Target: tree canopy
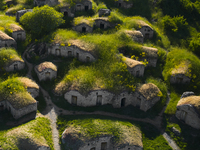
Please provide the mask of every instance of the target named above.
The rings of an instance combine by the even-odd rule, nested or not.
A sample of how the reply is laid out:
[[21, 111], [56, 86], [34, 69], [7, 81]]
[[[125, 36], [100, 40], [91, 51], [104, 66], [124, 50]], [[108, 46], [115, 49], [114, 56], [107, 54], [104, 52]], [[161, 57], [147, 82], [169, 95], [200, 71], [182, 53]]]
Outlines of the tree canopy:
[[64, 22], [63, 18], [62, 20], [63, 14], [58, 12], [53, 8], [46, 5], [42, 7], [35, 7], [33, 10], [33, 12], [28, 12], [21, 17], [20, 20], [21, 24], [23, 25], [24, 29], [32, 35], [32, 38], [39, 38], [49, 33], [50, 32], [54, 31], [57, 27], [63, 23], [65, 23]]

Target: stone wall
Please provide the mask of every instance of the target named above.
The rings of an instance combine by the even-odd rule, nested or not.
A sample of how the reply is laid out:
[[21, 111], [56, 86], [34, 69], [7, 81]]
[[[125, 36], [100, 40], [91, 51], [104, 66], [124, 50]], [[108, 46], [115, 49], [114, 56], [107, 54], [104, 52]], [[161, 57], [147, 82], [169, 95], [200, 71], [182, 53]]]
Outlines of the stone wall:
[[[84, 23], [77, 25], [71, 28], [74, 30], [78, 32], [85, 32], [92, 33], [93, 31], [93, 27], [90, 26]], [[83, 28], [85, 28], [85, 31], [83, 31]]]
[[93, 148], [95, 148], [95, 150], [101, 150], [101, 147], [102, 143], [107, 143], [106, 150], [112, 150], [113, 148], [111, 142], [111, 138], [113, 137], [109, 136], [104, 136], [106, 137], [102, 137], [95, 139], [96, 140], [86, 142], [84, 146], [80, 147], [79, 150], [89, 150]]
[[39, 150], [50, 150], [50, 147], [44, 146], [40, 146], [36, 149]]
[[[47, 80], [50, 79], [50, 80], [57, 77], [57, 71], [55, 71], [51, 69], [47, 68], [42, 71], [43, 72], [38, 72], [35, 67], [35, 70], [37, 74], [39, 81]], [[49, 73], [50, 73], [49, 75], [48, 73]], [[47, 77], [47, 73], [48, 75]]]
[[16, 12], [16, 21], [19, 22], [21, 17], [27, 12], [32, 12], [34, 10], [30, 9], [25, 9], [27, 10], [21, 10]]
[[[26, 35], [25, 31], [17, 31], [12, 33], [12, 37], [16, 40], [21, 40], [22, 41], [26, 39]], [[21, 35], [22, 36], [19, 35], [20, 33]]]
[[[70, 104], [74, 104], [74, 105], [86, 107], [89, 106], [104, 105], [108, 104], [112, 104], [112, 100], [114, 95], [111, 93], [107, 91], [102, 90], [94, 91], [91, 92], [87, 95], [83, 95], [78, 92], [79, 91], [72, 90], [70, 91], [65, 93], [64, 97]], [[74, 98], [74, 102], [73, 100]]]
[[5, 47], [12, 47], [16, 48], [17, 46], [17, 44], [15, 40], [13, 39], [14, 40], [9, 39], [11, 40], [0, 40], [0, 48]]
[[185, 104], [187, 105], [183, 105], [177, 106], [177, 110], [175, 115], [178, 119], [183, 121], [187, 124], [194, 128], [199, 129], [200, 129], [200, 121], [199, 114], [197, 114], [197, 113], [193, 106], [191, 105]]
[[33, 98], [37, 98], [35, 97], [39, 96], [39, 89], [33, 88], [27, 88], [27, 90], [31, 95]]
[[30, 105], [29, 105], [17, 110], [18, 109], [15, 109], [11, 107], [12, 109], [11, 108], [11, 113], [15, 119], [18, 119], [23, 116], [27, 114], [35, 111], [36, 113], [37, 109], [37, 103], [35, 103]]
[[34, 0], [34, 5], [37, 6], [41, 6], [46, 5], [53, 6], [58, 4], [58, 0]]
[[60, 12], [61, 12], [65, 15], [63, 16], [74, 17], [74, 13], [72, 13], [72, 10], [70, 8], [66, 7], [62, 7], [60, 8]]
[[143, 37], [139, 37], [135, 36], [134, 35], [133, 40], [137, 42], [142, 43], [144, 42], [144, 38]]
[[92, 8], [92, 3], [89, 1], [85, 1], [81, 3], [77, 3], [75, 6], [75, 10], [78, 11], [84, 11], [85, 9], [85, 11], [93, 9]]
[[25, 63], [20, 61], [16, 61], [14, 62], [10, 65], [3, 68], [8, 72], [15, 71], [24, 69], [25, 65]]
[[140, 30], [140, 31], [143, 35], [144, 38], [153, 38], [153, 35], [154, 31], [148, 26], [143, 26]]
[[132, 7], [133, 5], [133, 3], [129, 2], [124, 1], [126, 0], [118, 0], [117, 3], [118, 8], [119, 7], [126, 8], [127, 9]]
[[142, 98], [140, 109], [146, 112], [146, 111], [154, 106], [160, 99], [160, 98], [161, 97], [158, 96], [154, 97], [155, 98], [149, 100], [143, 99]]
[[128, 70], [133, 76], [138, 77], [142, 77], [144, 74], [145, 66], [143, 65], [136, 65], [136, 66], [132, 68], [128, 67]]
[[145, 57], [141, 58], [139, 58], [139, 61], [143, 61], [144, 62], [146, 60], [148, 62], [147, 67], [156, 67], [157, 63], [157, 58]]
[[106, 21], [102, 19], [96, 19], [95, 21], [95, 25], [97, 28], [106, 29], [111, 27], [110, 22], [108, 21]]
[[59, 45], [54, 45], [48, 48], [48, 54], [57, 55], [55, 56], [71, 57], [76, 57], [79, 61], [86, 62], [89, 60], [89, 62], [92, 62], [96, 60], [95, 58], [90, 52], [82, 50], [79, 48], [75, 46], [61, 46], [58, 44]]
[[189, 84], [191, 79], [183, 74], [178, 74], [174, 75], [171, 75], [170, 79], [170, 83], [175, 84], [175, 83], [178, 84]]

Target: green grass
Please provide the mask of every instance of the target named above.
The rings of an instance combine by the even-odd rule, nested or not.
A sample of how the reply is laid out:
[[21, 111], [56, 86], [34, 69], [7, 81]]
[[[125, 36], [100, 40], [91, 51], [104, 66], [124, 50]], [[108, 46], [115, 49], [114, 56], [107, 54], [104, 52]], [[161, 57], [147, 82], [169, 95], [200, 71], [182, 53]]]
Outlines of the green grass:
[[[167, 143], [158, 130], [153, 126], [149, 124], [144, 123], [140, 123], [131, 121], [124, 120], [122, 119], [118, 119], [110, 117], [96, 115], [92, 115], [88, 116], [80, 115], [82, 116], [59, 116], [57, 121], [57, 125], [59, 130], [60, 139], [63, 132], [70, 123], [77, 124], [77, 125], [82, 124], [85, 122], [84, 124], [88, 126], [89, 128], [92, 121], [91, 120], [99, 119], [97, 120], [104, 120], [104, 122], [106, 122], [108, 127], [109, 127], [108, 125], [112, 126], [113, 125], [109, 123], [115, 122], [118, 122], [123, 124], [124, 125], [131, 126], [133, 125], [139, 127], [142, 132], [142, 138], [143, 146], [144, 150], [154, 149], [163, 150], [171, 150], [170, 146]], [[90, 131], [91, 131], [90, 133], [96, 132], [93, 126], [91, 126]], [[111, 130], [110, 130], [110, 131], [114, 132]], [[61, 141], [60, 142], [61, 144]]]
[[[49, 119], [42, 117], [41, 117], [36, 118], [36, 119], [24, 124], [14, 128], [1, 131], [0, 132], [0, 144], [3, 149], [14, 149], [18, 150], [22, 148], [22, 146], [20, 142], [20, 139], [29, 140], [30, 141], [34, 143], [35, 141], [40, 143], [49, 145], [50, 148], [53, 149], [53, 146], [52, 133]], [[24, 134], [27, 137], [24, 139]]]
[[180, 99], [180, 96], [182, 96], [178, 94], [174, 91], [171, 91], [170, 98], [171, 98], [169, 104], [168, 103], [167, 107], [165, 111], [165, 114], [172, 115], [174, 115], [176, 112], [176, 108], [177, 104]]

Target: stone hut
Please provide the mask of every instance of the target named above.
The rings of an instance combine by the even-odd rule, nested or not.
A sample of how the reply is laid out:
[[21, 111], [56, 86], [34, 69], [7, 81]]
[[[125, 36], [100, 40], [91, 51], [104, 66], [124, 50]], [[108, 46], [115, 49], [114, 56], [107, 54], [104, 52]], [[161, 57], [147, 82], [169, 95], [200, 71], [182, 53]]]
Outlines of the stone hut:
[[142, 50], [144, 53], [144, 57], [140, 57], [139, 60], [141, 61], [145, 61], [145, 59], [148, 63], [147, 66], [149, 66], [156, 67], [158, 56], [157, 52], [158, 54], [158, 50], [159, 49], [150, 47], [142, 46]]
[[64, 4], [64, 5], [60, 7], [60, 13], [61, 11], [64, 15], [65, 16], [70, 17], [74, 17], [74, 9], [69, 6], [71, 5], [67, 4]]
[[93, 31], [93, 23], [91, 26], [90, 24], [85, 22], [81, 22], [81, 23], [76, 25], [72, 27], [72, 29], [78, 32], [84, 33], [88, 32], [86, 33], [92, 33]]
[[51, 62], [44, 62], [36, 66], [34, 67], [36, 68], [34, 68], [39, 80], [39, 81], [46, 80], [51, 80], [52, 78], [56, 78], [57, 76], [57, 67]]
[[126, 8], [127, 9], [132, 7], [133, 5], [133, 3], [129, 0], [130, 1], [122, 0], [117, 0], [116, 3], [118, 7]]
[[9, 30], [10, 28], [12, 32], [12, 36], [17, 42], [17, 40], [21, 40], [22, 41], [26, 39], [26, 35], [25, 30], [21, 27], [15, 24], [11, 24], [9, 27]]
[[200, 129], [200, 96], [196, 96], [192, 95], [191, 96], [185, 97], [180, 99], [177, 105], [177, 110], [175, 115], [177, 118], [185, 123], [190, 126], [197, 129]]
[[109, 16], [111, 12], [110, 9], [99, 9], [98, 13], [100, 18], [101, 17]]
[[135, 41], [141, 43], [143, 43], [144, 39], [142, 33], [139, 31], [133, 30], [135, 31], [131, 30], [125, 30], [125, 33], [129, 36]]
[[152, 27], [143, 21], [141, 20], [137, 22], [139, 23], [138, 24], [141, 28], [140, 27], [140, 32], [143, 34], [144, 38], [148, 38], [146, 39], [150, 38], [153, 38], [153, 35], [154, 31]]
[[37, 6], [41, 6], [46, 5], [53, 6], [58, 4], [59, 3], [58, 0], [34, 0], [34, 5]]
[[24, 10], [20, 10], [16, 12], [16, 21], [19, 22], [21, 17], [26, 13], [28, 12], [32, 12], [34, 10], [30, 9], [26, 9]]
[[39, 87], [35, 82], [30, 79], [26, 77], [19, 77], [18, 79], [23, 83], [24, 87], [26, 87], [28, 92], [30, 93], [33, 98], [37, 98], [35, 97], [39, 96]]
[[189, 76], [186, 75], [189, 73], [189, 69], [188, 67], [189, 63], [187, 62], [183, 62], [181, 63], [177, 66], [177, 67], [172, 70], [170, 79], [170, 83], [173, 84], [189, 84], [191, 79]]
[[5, 47], [12, 47], [16, 48], [17, 44], [15, 40], [11, 37], [9, 36], [5, 33], [1, 31], [0, 32], [0, 48]]
[[78, 2], [77, 0], [75, 7], [75, 11], [87, 11], [92, 9], [92, 1], [90, 0], [79, 0]]
[[16, 71], [24, 69], [25, 65], [25, 63], [23, 59], [18, 56], [11, 56], [12, 58], [8, 60], [5, 64], [3, 68], [4, 68], [6, 72], [9, 72]]
[[146, 112], [146, 111], [152, 107], [160, 100], [160, 96], [161, 92], [159, 88], [154, 84], [150, 83], [147, 84], [143, 84], [140, 88], [139, 87], [135, 93], [135, 97], [133, 101], [133, 102], [132, 106], [133, 105], [140, 108], [142, 110]]
[[106, 90], [101, 89], [97, 90], [90, 91], [89, 93], [85, 94], [80, 93], [79, 91], [74, 89], [74, 90], [67, 91], [64, 95], [64, 97], [69, 103], [73, 105], [86, 107], [91, 106], [97, 106], [109, 104], [112, 104], [112, 101], [114, 94]]
[[66, 46], [60, 46], [60, 44], [52, 44], [48, 49], [48, 54], [59, 56], [68, 57], [74, 57], [78, 59], [79, 61], [86, 62], [92, 62], [96, 60], [97, 58], [97, 56], [95, 52], [95, 46], [79, 40], [70, 40]]
[[126, 64], [128, 68], [128, 70], [132, 75], [136, 77], [140, 77], [144, 75], [145, 66], [142, 62], [135, 60], [132, 59], [127, 57], [123, 57], [122, 59]]
[[35, 112], [36, 115], [37, 109], [37, 102], [29, 93], [25, 92], [22, 93], [16, 93], [10, 94], [10, 95], [6, 97], [6, 99], [1, 96], [0, 101], [0, 107], [4, 109], [6, 109], [11, 112], [12, 116], [16, 119], [18, 119], [27, 114], [32, 113], [30, 112]]
[[111, 27], [111, 25], [108, 18], [106, 17], [98, 17], [100, 18], [96, 18], [95, 21], [95, 26], [98, 28], [102, 29], [106, 29]]
[[[139, 128], [131, 124], [129, 126], [125, 125], [124, 125], [120, 122], [116, 122], [116, 124], [113, 120], [109, 127], [104, 125], [105, 124], [104, 122], [106, 121], [99, 119], [91, 119], [91, 121], [87, 125], [81, 122], [77, 125], [72, 124], [68, 125], [62, 135], [62, 141], [65, 150], [71, 149], [76, 150], [143, 150], [142, 136], [141, 132]], [[108, 132], [109, 129], [115, 127], [121, 131], [117, 134], [120, 134], [120, 137], [118, 141], [114, 140], [117, 138], [115, 136], [109, 133]], [[97, 130], [94, 130], [89, 132], [93, 135], [97, 135], [96, 134], [90, 132], [94, 132], [97, 131], [100, 135], [93, 137], [92, 137], [85, 132], [88, 131], [90, 126]]]

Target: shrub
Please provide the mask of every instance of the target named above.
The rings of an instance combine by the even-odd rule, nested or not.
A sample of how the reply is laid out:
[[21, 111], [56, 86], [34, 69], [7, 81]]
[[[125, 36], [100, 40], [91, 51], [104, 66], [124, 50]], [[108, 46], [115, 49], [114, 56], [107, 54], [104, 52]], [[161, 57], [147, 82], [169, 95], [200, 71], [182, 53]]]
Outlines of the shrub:
[[60, 25], [65, 22], [64, 21], [63, 18], [62, 20], [63, 14], [56, 11], [52, 8], [46, 5], [45, 6], [38, 8], [40, 7], [35, 7], [33, 10], [33, 12], [29, 12], [25, 14], [20, 18], [20, 22], [21, 22], [25, 30], [31, 34], [34, 39], [36, 38], [40, 38], [45, 35], [48, 34], [53, 31]]

